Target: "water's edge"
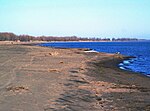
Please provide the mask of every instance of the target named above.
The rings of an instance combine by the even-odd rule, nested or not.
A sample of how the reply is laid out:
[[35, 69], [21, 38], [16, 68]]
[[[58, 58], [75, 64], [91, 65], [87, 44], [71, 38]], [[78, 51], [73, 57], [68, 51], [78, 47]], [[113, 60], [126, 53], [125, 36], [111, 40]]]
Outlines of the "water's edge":
[[[135, 72], [135, 71], [128, 68], [125, 66], [127, 65], [131, 63], [132, 63], [133, 60], [137, 58], [133, 56], [126, 56], [122, 55], [124, 56], [123, 60], [119, 60], [121, 61], [116, 65], [117, 68], [124, 71], [136, 73], [142, 75], [149, 77], [150, 77], [150, 75], [142, 73], [143, 72]], [[77, 49], [85, 49], [86, 52], [99, 52], [94, 50], [95, 49], [87, 48], [74, 48]], [[47, 46], [41, 45], [44, 43], [40, 44], [36, 44], [37, 46], [48, 47], [53, 48], [57, 48], [70, 49], [70, 48], [57, 47], [53, 46]], [[110, 52], [109, 54], [111, 54]]]

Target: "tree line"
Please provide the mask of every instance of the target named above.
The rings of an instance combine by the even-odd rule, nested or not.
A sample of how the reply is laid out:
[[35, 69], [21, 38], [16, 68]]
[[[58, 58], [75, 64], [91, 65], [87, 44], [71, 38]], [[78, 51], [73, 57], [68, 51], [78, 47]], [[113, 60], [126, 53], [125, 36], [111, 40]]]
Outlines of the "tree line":
[[86, 37], [83, 38], [75, 36], [67, 36], [63, 37], [49, 36], [38, 36], [38, 37], [27, 35], [17, 35], [13, 33], [3, 32], [4, 33], [0, 33], [0, 41], [22, 41], [26, 42], [31, 41], [136, 41], [139, 39], [133, 38], [116, 38], [118, 39], [112, 38], [113, 39], [107, 38], [98, 38], [94, 37], [90, 38]]

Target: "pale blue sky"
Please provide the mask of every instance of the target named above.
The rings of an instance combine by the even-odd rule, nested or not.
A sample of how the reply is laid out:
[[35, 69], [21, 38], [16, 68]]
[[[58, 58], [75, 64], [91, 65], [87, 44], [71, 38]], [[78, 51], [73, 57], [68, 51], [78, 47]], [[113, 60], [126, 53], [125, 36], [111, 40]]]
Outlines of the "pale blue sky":
[[65, 36], [69, 36], [74, 35], [82, 37], [117, 37], [115, 38], [122, 37], [130, 37], [143, 38], [150, 39], [150, 0], [0, 0], [0, 32], [13, 32], [16, 34], [27, 34], [37, 36], [42, 35]]

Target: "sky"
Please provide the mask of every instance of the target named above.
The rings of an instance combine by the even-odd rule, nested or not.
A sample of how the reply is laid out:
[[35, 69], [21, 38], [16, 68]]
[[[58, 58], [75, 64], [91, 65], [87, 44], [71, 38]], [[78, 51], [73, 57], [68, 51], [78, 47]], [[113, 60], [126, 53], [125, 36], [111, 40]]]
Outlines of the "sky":
[[145, 39], [150, 39], [150, 0], [0, 0], [0, 32], [12, 32], [19, 35], [22, 34], [26, 34], [35, 36], [39, 36], [43, 35], [48, 36], [48, 35], [53, 36], [68, 36], [91, 37], [98, 37], [103, 38], [107, 37], [111, 38], [115, 37], [116, 38], [127, 37]]

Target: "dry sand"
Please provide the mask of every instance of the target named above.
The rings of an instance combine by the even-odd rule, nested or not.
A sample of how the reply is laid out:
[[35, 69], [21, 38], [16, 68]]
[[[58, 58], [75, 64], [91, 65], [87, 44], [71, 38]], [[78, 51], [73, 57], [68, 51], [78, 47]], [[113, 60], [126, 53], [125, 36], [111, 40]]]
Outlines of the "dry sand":
[[117, 68], [116, 65], [119, 62], [125, 58], [120, 55], [101, 53], [90, 53], [84, 52], [85, 49], [64, 49], [48, 48], [44, 47], [23, 45], [5, 44], [1, 44], [0, 47], [0, 111], [150, 111], [150, 79], [141, 75], [131, 72], [123, 71]]

